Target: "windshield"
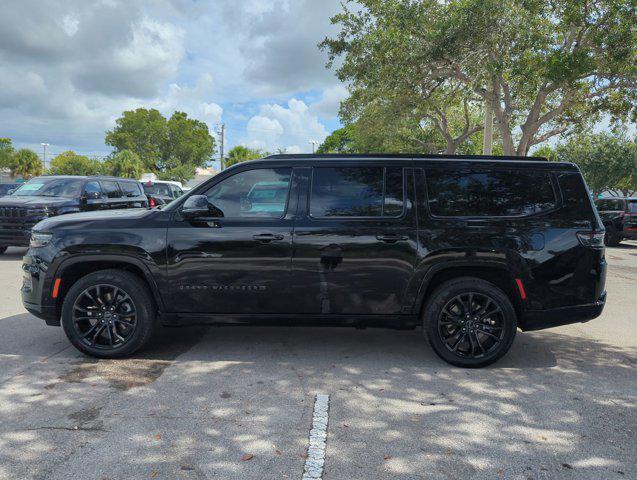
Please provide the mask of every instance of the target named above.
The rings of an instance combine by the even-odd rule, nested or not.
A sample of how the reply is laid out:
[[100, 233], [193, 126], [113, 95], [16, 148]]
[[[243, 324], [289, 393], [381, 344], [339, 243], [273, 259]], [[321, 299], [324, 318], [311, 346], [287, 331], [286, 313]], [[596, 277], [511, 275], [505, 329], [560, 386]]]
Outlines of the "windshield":
[[80, 196], [81, 188], [83, 183], [83, 179], [65, 178], [51, 178], [37, 177], [30, 180], [15, 190], [12, 196], [30, 196], [53, 197], [67, 197], [71, 198]]
[[145, 183], [143, 186], [145, 194], [168, 196], [172, 196], [171, 194], [170, 187], [166, 184], [152, 183], [154, 184]]
[[15, 184], [0, 184], [0, 196], [5, 195], [11, 190], [16, 188], [18, 186]]

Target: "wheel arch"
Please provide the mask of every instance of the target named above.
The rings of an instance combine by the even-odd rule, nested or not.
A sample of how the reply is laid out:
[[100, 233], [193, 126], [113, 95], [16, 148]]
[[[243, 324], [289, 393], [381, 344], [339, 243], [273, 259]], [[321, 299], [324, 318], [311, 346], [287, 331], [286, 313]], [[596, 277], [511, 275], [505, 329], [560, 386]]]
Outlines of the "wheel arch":
[[426, 304], [431, 295], [438, 286], [453, 279], [463, 277], [472, 277], [481, 279], [489, 282], [493, 284], [505, 293], [512, 303], [519, 319], [523, 311], [523, 307], [515, 277], [507, 266], [499, 263], [487, 263], [475, 264], [471, 263], [461, 264], [455, 263], [431, 268], [424, 277], [418, 293], [417, 308], [418, 317], [422, 319], [422, 314]]
[[153, 298], [159, 311], [164, 310], [163, 303], [155, 278], [145, 263], [139, 259], [132, 256], [124, 255], [101, 255], [76, 255], [63, 261], [58, 267], [55, 272], [54, 279], [60, 279], [60, 287], [57, 298], [53, 299], [55, 303], [57, 318], [60, 317], [63, 302], [67, 293], [78, 280], [86, 275], [97, 271], [109, 269], [115, 269], [127, 271], [134, 274], [147, 284]]

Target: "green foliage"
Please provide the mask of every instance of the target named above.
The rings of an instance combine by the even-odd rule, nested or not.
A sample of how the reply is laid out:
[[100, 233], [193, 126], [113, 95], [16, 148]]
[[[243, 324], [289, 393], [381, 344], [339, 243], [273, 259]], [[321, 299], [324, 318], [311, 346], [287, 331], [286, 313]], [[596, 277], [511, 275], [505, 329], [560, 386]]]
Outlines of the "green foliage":
[[595, 196], [606, 190], [626, 196], [634, 194], [637, 189], [637, 145], [634, 141], [630, 141], [623, 137], [606, 134], [599, 134], [590, 136], [579, 136], [571, 138], [567, 143], [556, 147], [554, 157], [557, 161], [572, 162], [579, 166], [588, 184]]
[[14, 149], [10, 138], [0, 138], [0, 169], [9, 168], [10, 164], [11, 158], [14, 152]]
[[48, 173], [52, 175], [97, 175], [103, 172], [103, 166], [98, 160], [89, 158], [83, 155], [79, 155], [72, 151], [65, 151], [51, 160], [50, 167]]
[[548, 145], [543, 146], [536, 149], [532, 152], [532, 156], [534, 156], [546, 158], [551, 161], [557, 161], [556, 151]]
[[116, 122], [116, 127], [105, 135], [105, 143], [114, 147], [116, 152], [129, 150], [136, 154], [142, 161], [144, 170], [159, 174], [171, 171], [179, 172], [194, 171], [195, 167], [203, 167], [209, 162], [215, 150], [214, 138], [210, 134], [206, 124], [198, 120], [188, 118], [184, 112], [174, 112], [170, 119], [166, 119], [158, 110], [140, 108], [133, 111], [126, 111]]
[[262, 158], [268, 154], [257, 149], [252, 149], [244, 146], [238, 145], [233, 148], [228, 152], [228, 156], [224, 160], [224, 166], [228, 167], [241, 162]]
[[160, 180], [167, 180], [176, 181], [184, 183], [191, 179], [195, 176], [197, 167], [193, 165], [180, 165], [165, 171], [157, 173]]
[[43, 170], [41, 161], [38, 155], [34, 151], [27, 149], [20, 149], [13, 154], [9, 162], [9, 168], [12, 176], [21, 176], [25, 181], [35, 176], [41, 175]]
[[335, 153], [361, 153], [359, 152], [353, 151], [353, 133], [354, 125], [348, 125], [332, 132], [317, 149], [316, 153], [320, 154]]
[[[343, 57], [336, 75], [349, 84], [351, 96], [342, 106], [341, 116], [345, 123], [355, 122], [369, 106], [380, 99], [400, 115], [429, 121], [452, 148], [451, 138], [458, 146], [472, 137], [464, 132], [477, 131], [484, 103], [492, 105], [504, 154], [526, 155], [530, 148], [554, 136], [581, 132], [604, 113], [610, 113], [614, 122], [621, 123], [637, 112], [637, 16], [633, 1], [599, 0], [595, 2], [576, 0], [557, 0], [553, 1], [487, 0], [414, 1], [410, 0], [358, 0], [355, 7], [344, 6], [344, 11], [331, 20], [340, 27], [340, 34], [321, 43], [330, 54], [330, 67], [337, 57]], [[470, 119], [453, 126], [450, 117], [466, 119], [466, 108]], [[423, 123], [408, 120], [414, 133], [414, 125]]]
[[139, 179], [144, 171], [144, 167], [138, 155], [129, 150], [122, 150], [115, 154], [104, 162], [104, 170], [107, 174], [118, 177]]

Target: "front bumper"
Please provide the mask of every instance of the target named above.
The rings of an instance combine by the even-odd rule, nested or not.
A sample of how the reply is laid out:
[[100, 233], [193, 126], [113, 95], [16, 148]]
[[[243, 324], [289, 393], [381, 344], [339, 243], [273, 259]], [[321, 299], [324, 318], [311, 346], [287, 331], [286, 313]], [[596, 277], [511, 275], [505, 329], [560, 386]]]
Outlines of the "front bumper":
[[537, 330], [577, 323], [586, 322], [600, 316], [605, 305], [606, 297], [605, 291], [595, 303], [544, 310], [529, 310], [523, 313], [519, 322], [519, 327], [524, 331], [530, 331]]
[[633, 240], [637, 240], [637, 228], [624, 228], [622, 232], [622, 236], [624, 239]]
[[52, 286], [51, 280], [47, 274], [49, 265], [36, 256], [31, 256], [27, 251], [27, 255], [23, 257], [23, 278], [21, 290], [22, 302], [27, 311], [35, 316], [44, 320], [49, 325], [60, 325], [57, 309], [55, 301], [51, 296]]
[[0, 246], [7, 246], [22, 247], [29, 246], [31, 231], [33, 225], [30, 224], [26, 226], [21, 224], [20, 228], [5, 228], [7, 225], [0, 225]]

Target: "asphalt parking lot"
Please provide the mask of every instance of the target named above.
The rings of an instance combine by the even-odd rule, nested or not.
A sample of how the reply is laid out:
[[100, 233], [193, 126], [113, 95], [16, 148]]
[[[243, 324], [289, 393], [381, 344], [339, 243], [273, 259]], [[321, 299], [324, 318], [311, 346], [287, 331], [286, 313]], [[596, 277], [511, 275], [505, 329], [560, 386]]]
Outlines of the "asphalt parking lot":
[[50, 327], [25, 312], [18, 297], [23, 249], [11, 249], [0, 258], [0, 479], [189, 479], [300, 479], [303, 473], [316, 393], [330, 396], [324, 479], [555, 479], [594, 479], [637, 478], [637, 242], [625, 242], [621, 247], [608, 249], [608, 303], [602, 316], [592, 322], [531, 333], [519, 333], [510, 353], [497, 364], [482, 370], [465, 370], [449, 366], [437, 358], [417, 331], [242, 327], [162, 329], [151, 347], [130, 359], [115, 361], [89, 359], [72, 348], [60, 328]]

